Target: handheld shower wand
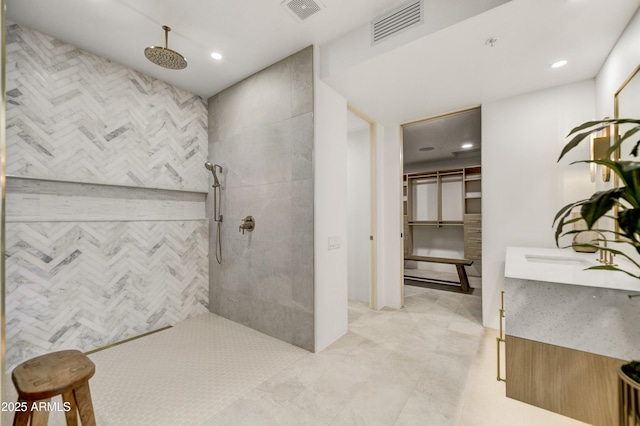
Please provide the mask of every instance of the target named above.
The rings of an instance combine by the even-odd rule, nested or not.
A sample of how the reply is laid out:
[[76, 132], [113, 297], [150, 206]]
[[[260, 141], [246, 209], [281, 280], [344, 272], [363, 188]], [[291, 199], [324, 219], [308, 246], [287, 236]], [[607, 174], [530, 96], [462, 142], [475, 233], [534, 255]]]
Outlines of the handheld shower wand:
[[220, 182], [217, 175], [216, 170], [217, 168], [221, 173], [222, 171], [222, 167], [216, 164], [212, 164], [211, 162], [206, 162], [204, 167], [211, 171], [213, 175], [214, 181], [213, 187], [220, 187]]
[[214, 212], [214, 220], [217, 224], [216, 253], [216, 261], [220, 264], [222, 259], [221, 236], [221, 223], [223, 219], [222, 215], [220, 213], [220, 195], [221, 185], [216, 170], [218, 170], [221, 174], [223, 170], [221, 166], [210, 162], [205, 162], [205, 168], [211, 171], [213, 176], [214, 182], [212, 186], [213, 190]]

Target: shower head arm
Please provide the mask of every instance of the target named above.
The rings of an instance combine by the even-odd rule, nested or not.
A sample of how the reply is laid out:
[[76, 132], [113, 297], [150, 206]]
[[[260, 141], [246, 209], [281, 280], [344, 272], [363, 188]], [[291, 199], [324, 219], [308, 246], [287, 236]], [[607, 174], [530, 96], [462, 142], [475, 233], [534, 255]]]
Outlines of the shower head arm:
[[168, 32], [171, 31], [171, 28], [165, 25], [161, 28], [163, 28], [165, 32], [165, 48], [168, 49]]

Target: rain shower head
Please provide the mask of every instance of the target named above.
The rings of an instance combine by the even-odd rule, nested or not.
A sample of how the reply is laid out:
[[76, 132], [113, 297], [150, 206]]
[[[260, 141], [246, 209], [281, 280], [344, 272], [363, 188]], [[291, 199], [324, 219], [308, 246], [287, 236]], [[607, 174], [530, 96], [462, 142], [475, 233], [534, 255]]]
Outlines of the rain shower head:
[[212, 164], [211, 162], [206, 162], [205, 164], [205, 168], [211, 171], [213, 175], [214, 181], [213, 187], [220, 187], [220, 183], [216, 172], [216, 168], [217, 168], [221, 171], [222, 171], [222, 167], [216, 164]]
[[187, 64], [186, 58], [177, 52], [168, 48], [168, 33], [172, 29], [166, 25], [162, 27], [165, 32], [165, 47], [155, 46], [147, 47], [144, 52], [147, 59], [155, 64], [169, 69], [178, 70], [186, 68]]

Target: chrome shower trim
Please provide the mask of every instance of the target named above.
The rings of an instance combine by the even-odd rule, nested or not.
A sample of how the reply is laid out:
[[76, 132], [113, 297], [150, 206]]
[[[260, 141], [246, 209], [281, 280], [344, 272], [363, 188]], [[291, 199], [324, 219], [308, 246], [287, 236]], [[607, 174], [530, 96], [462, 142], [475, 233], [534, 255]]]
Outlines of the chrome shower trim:
[[217, 169], [220, 173], [224, 172], [222, 166], [209, 162], [205, 162], [204, 166], [208, 170], [212, 172], [214, 183], [212, 186], [213, 190], [213, 212], [214, 220], [216, 223], [216, 232], [217, 232], [215, 253], [218, 264], [221, 264], [222, 257], [221, 236], [221, 225], [223, 218], [219, 211], [220, 203], [220, 198], [221, 184], [216, 171]]
[[212, 164], [211, 162], [206, 162], [205, 164], [205, 168], [212, 172], [214, 180], [213, 188], [214, 187], [220, 187], [220, 182], [217, 175], [216, 170], [217, 168], [222, 174], [222, 170], [223, 170], [221, 166], [216, 164]]

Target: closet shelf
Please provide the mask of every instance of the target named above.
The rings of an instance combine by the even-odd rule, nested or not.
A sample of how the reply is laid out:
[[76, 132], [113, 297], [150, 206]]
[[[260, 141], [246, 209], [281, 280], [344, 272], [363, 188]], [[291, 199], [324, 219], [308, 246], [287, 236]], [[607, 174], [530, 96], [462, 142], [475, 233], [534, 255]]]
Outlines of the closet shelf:
[[408, 222], [409, 227], [410, 226], [436, 226], [440, 227], [445, 226], [463, 226], [464, 224], [462, 220], [458, 221], [416, 221]]

